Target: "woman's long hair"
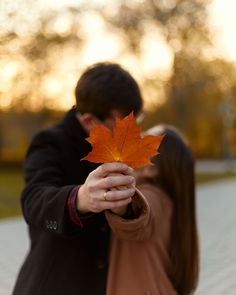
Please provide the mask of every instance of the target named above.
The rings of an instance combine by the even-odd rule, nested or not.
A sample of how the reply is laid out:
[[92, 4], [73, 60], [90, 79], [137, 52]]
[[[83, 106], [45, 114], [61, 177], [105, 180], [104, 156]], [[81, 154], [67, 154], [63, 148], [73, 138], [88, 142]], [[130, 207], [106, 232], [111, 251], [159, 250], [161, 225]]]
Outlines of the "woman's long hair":
[[[152, 175], [149, 180], [160, 187], [169, 195], [172, 200], [173, 204], [172, 229], [171, 233], [170, 250], [170, 254], [173, 270], [170, 277], [176, 290], [182, 295], [192, 294], [197, 287], [199, 271], [199, 257], [198, 238], [196, 218], [195, 189], [194, 160], [192, 153], [186, 142], [176, 128], [166, 125], [160, 125], [150, 130], [149, 134], [158, 135], [165, 134], [164, 138], [159, 149], [160, 154], [151, 160], [156, 165], [150, 170]], [[158, 169], [152, 169], [156, 167]]]

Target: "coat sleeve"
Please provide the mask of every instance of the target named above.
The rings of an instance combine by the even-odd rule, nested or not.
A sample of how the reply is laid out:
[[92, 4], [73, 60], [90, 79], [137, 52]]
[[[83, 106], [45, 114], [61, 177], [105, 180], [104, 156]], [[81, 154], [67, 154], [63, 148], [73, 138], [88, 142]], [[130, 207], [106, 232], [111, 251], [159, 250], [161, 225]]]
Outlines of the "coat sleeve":
[[158, 191], [151, 185], [146, 185], [138, 187], [140, 189], [136, 189], [136, 193], [133, 198], [132, 204], [135, 218], [131, 219], [125, 219], [107, 210], [105, 214], [110, 227], [116, 236], [121, 239], [142, 241], [150, 239], [153, 232], [157, 228], [158, 224], [161, 219], [161, 211], [162, 211], [160, 198], [159, 200], [158, 195]]
[[25, 163], [25, 177], [26, 185], [21, 196], [21, 204], [24, 217], [28, 224], [52, 233], [65, 235], [74, 233], [74, 232], [79, 230], [79, 226], [75, 227], [70, 221], [67, 210], [67, 203], [68, 195], [75, 186], [76, 185], [65, 185], [63, 175], [63, 167], [62, 163], [63, 159], [63, 154], [60, 148], [60, 144], [57, 143], [57, 138], [54, 133], [47, 130], [48, 131], [43, 131], [36, 135], [31, 144], [27, 153]]

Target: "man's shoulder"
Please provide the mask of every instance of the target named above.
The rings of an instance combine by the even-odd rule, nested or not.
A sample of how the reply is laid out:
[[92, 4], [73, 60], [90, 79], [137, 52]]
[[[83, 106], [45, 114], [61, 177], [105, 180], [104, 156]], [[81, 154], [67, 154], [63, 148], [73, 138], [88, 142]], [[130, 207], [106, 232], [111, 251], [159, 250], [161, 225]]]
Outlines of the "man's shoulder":
[[48, 128], [45, 128], [37, 132], [34, 136], [32, 140], [33, 143], [40, 142], [51, 142], [61, 140], [66, 137], [65, 131], [61, 127], [59, 124]]
[[63, 142], [64, 141], [68, 141], [76, 139], [84, 139], [86, 136], [85, 132], [82, 127], [78, 120], [76, 118], [76, 111], [75, 109], [71, 109], [70, 111], [65, 114], [64, 118], [57, 124], [51, 127], [43, 129], [36, 133], [34, 137], [33, 136], [33, 141], [45, 141], [45, 140], [50, 142], [55, 141]]
[[45, 140], [49, 139], [54, 139], [58, 137], [62, 137], [65, 136], [65, 131], [61, 128], [59, 124], [54, 126], [42, 129], [35, 134], [33, 138], [33, 140], [41, 140], [45, 139]]

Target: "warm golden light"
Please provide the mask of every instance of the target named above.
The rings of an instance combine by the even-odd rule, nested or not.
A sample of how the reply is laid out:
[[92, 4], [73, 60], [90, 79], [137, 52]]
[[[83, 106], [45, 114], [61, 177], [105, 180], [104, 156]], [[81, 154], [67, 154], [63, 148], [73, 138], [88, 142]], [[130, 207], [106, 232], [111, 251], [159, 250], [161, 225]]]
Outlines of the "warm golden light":
[[[156, 26], [149, 24], [144, 38], [140, 42], [141, 53], [138, 57], [126, 51], [123, 36], [107, 25], [102, 17], [98, 12], [89, 10], [80, 15], [78, 28], [83, 39], [83, 45], [79, 48], [71, 46], [67, 47], [63, 44], [53, 47], [47, 61], [54, 68], [46, 73], [41, 86], [35, 89], [46, 100], [42, 103], [32, 95], [30, 104], [39, 107], [44, 104], [48, 107], [67, 109], [74, 105], [74, 97], [73, 93], [75, 84], [82, 70], [91, 64], [102, 61], [109, 61], [118, 62], [130, 71], [141, 84], [144, 78], [153, 79], [157, 77], [166, 82], [171, 74], [173, 59], [173, 53]], [[19, 93], [19, 97], [24, 97], [25, 92], [31, 81], [24, 75], [28, 70], [29, 74], [37, 64], [30, 65], [21, 55], [20, 42], [31, 46], [30, 39], [32, 34], [40, 30], [39, 16], [50, 9], [60, 9], [67, 6], [77, 5], [86, 1], [70, 0], [51, 1], [41, 0], [31, 8], [27, 2], [19, 0], [14, 1], [4, 0], [0, 6], [0, 13], [1, 25], [0, 31], [2, 35], [13, 28], [19, 37], [7, 45], [7, 52], [1, 57], [0, 64], [0, 108], [7, 109], [15, 98], [12, 92], [12, 88]], [[213, 56], [213, 54], [236, 61], [236, 42], [235, 35], [236, 19], [235, 15], [236, 5], [236, 0], [214, 0], [209, 7], [210, 21], [215, 48], [214, 52], [210, 51], [209, 55]], [[62, 37], [69, 36], [71, 27], [71, 15], [66, 12], [58, 16], [46, 29], [46, 33], [49, 37], [55, 33]], [[150, 106], [154, 103], [151, 89], [149, 93], [146, 97], [146, 106]], [[161, 89], [156, 89], [156, 93], [160, 93], [155, 99], [161, 102], [163, 94]], [[14, 21], [9, 18], [10, 13], [16, 14]], [[22, 10], [16, 11], [20, 4]]]
[[236, 10], [236, 0], [214, 0], [212, 4], [209, 8], [210, 16], [210, 23], [213, 29], [213, 38], [216, 44], [218, 53], [220, 55], [227, 59], [236, 60], [236, 40], [235, 36], [236, 20], [235, 14]]

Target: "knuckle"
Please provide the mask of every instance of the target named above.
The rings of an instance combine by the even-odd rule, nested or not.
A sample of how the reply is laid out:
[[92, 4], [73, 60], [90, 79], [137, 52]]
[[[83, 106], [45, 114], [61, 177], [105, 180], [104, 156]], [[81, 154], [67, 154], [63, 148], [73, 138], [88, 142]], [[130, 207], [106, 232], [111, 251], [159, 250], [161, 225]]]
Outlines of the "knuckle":
[[103, 165], [99, 166], [98, 170], [100, 173], [104, 173], [106, 171], [105, 166], [105, 164], [101, 164]]
[[110, 164], [109, 163], [105, 163], [103, 164], [99, 167], [102, 174], [107, 174], [109, 171]]
[[89, 173], [88, 177], [90, 180], [96, 178], [97, 178], [97, 175], [98, 177], [100, 167], [97, 168]]
[[97, 192], [98, 188], [99, 188], [100, 184], [98, 181], [94, 181], [90, 183], [89, 188], [89, 192], [92, 193]]
[[88, 178], [95, 175], [93, 174], [96, 174], [96, 170], [94, 170], [90, 172], [88, 176]]
[[105, 185], [108, 187], [112, 187], [113, 185], [113, 181], [111, 177], [107, 177], [105, 180]]

